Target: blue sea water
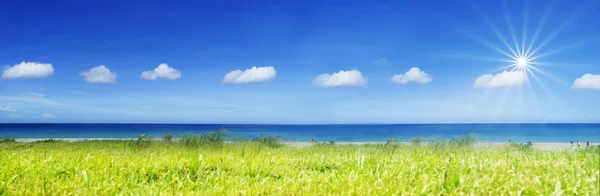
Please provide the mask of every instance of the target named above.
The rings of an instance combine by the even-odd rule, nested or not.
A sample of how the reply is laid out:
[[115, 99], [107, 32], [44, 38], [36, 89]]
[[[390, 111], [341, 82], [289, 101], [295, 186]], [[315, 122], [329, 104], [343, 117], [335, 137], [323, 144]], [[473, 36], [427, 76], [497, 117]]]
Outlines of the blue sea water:
[[520, 142], [558, 142], [581, 141], [600, 142], [600, 124], [374, 124], [352, 125], [273, 125], [241, 124], [231, 125], [209, 124], [0, 124], [0, 137], [17, 138], [134, 138], [144, 134], [159, 137], [168, 132], [178, 135], [203, 133], [216, 130], [220, 128], [226, 128], [230, 137], [237, 138], [241, 137], [250, 138], [261, 135], [272, 136], [280, 136], [287, 141], [307, 141], [312, 138], [321, 141], [385, 141], [392, 137], [398, 140], [411, 140], [416, 137], [436, 139], [446, 139], [473, 133], [477, 135], [481, 141], [502, 142], [509, 140]]

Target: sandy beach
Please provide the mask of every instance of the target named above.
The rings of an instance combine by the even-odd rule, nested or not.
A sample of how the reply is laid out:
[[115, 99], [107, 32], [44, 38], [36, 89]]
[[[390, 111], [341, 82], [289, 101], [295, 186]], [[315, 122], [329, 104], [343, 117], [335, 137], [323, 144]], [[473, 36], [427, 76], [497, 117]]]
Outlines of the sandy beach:
[[[33, 142], [52, 139], [57, 140], [72, 142], [84, 141], [95, 140], [134, 140], [138, 138], [20, 138], [15, 140], [18, 142]], [[537, 143], [533, 143], [533, 147], [537, 149], [544, 150], [563, 150], [576, 149], [577, 145], [575, 142], [572, 148], [569, 142], [538, 142]], [[478, 142], [475, 146], [484, 148], [493, 147], [502, 147], [508, 144], [505, 142], [487, 142]], [[310, 142], [294, 141], [286, 141], [281, 143], [283, 143], [290, 146], [302, 148], [303, 147], [309, 147], [314, 144]], [[335, 144], [340, 145], [353, 145], [376, 144], [385, 144], [385, 142], [335, 142]], [[398, 142], [406, 145], [411, 145], [411, 142]], [[585, 142], [580, 142], [581, 148], [585, 148]], [[590, 143], [590, 145], [599, 145], [600, 143]], [[160, 140], [160, 138], [155, 138], [155, 140]]]
[[[544, 150], [566, 150], [571, 149], [570, 143], [533, 143], [533, 147], [537, 149]], [[508, 145], [506, 142], [478, 142], [475, 146], [484, 148], [491, 147], [500, 147]], [[374, 144], [383, 144], [386, 142], [336, 142], [336, 144], [341, 145], [353, 145]], [[308, 147], [312, 145], [311, 143], [307, 142], [283, 142], [291, 146], [300, 147]], [[411, 145], [411, 142], [400, 142], [402, 144]], [[585, 148], [585, 143], [581, 143], [581, 148]], [[598, 143], [590, 143], [590, 145], [598, 145]], [[577, 148], [575, 143], [573, 148]]]

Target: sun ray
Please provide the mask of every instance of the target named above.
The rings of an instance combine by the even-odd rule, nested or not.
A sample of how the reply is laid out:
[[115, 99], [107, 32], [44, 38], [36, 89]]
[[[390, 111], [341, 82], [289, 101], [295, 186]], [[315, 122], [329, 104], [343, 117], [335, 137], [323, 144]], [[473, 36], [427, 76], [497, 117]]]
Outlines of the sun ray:
[[527, 13], [528, 7], [528, 1], [524, 1], [523, 16], [522, 36], [521, 47], [521, 57], [524, 57], [526, 54], [525, 50], [525, 46], [527, 35], [527, 31], [528, 15], [528, 11]]
[[528, 64], [532, 66], [568, 66], [568, 64], [563, 64], [549, 63], [543, 62], [533, 61], [529, 61]]
[[585, 44], [588, 44], [595, 41], [596, 40], [584, 40], [586, 41], [582, 41], [565, 46], [558, 48], [552, 50], [535, 56], [531, 56], [527, 59], [532, 60], [534, 60], [550, 55], [562, 52], [566, 50], [573, 49], [571, 48], [579, 47]]
[[515, 66], [509, 71], [512, 72], [519, 69], [521, 67], [519, 66]]
[[514, 49], [508, 43], [504, 37], [488, 18], [486, 16], [477, 5], [473, 2], [471, 4], [473, 8], [480, 17], [497, 37], [510, 51], [514, 56], [518, 56]]
[[529, 64], [532, 65], [543, 65], [546, 63], [541, 62], [529, 61]]
[[510, 14], [506, 4], [506, 0], [503, 0], [502, 3], [502, 7], [504, 18], [509, 28], [510, 34], [511, 36], [516, 49], [516, 53], [515, 55], [519, 57], [517, 58], [519, 58], [523, 57], [520, 55], [522, 54], [515, 34], [514, 28], [511, 21], [510, 16]]
[[[550, 89], [549, 89], [536, 77], [535, 79], [542, 88], [543, 89], [546, 96], [547, 97], [551, 100], [554, 105], [555, 103], [555, 107], [559, 107], [564, 111], [568, 111], [566, 112], [572, 113], [571, 108], [566, 105], [568, 103], [561, 101], [558, 97], [554, 96], [554, 95]], [[535, 78], [535, 75], [532, 71], [531, 73], [533, 77], [534, 76]], [[572, 115], [567, 115], [570, 116]]]
[[[572, 44], [563, 44], [558, 47], [552, 42], [560, 35], [565, 32], [566, 28], [574, 24], [573, 19], [582, 13], [575, 13], [558, 25], [553, 27], [547, 26], [552, 13], [557, 6], [556, 0], [550, 0], [549, 4], [537, 22], [534, 21], [528, 11], [531, 9], [530, 4], [527, 0], [522, 4], [522, 15], [512, 15], [516, 10], [508, 6], [506, 0], [502, 0], [502, 14], [507, 25], [505, 30], [501, 31], [486, 17], [482, 11], [476, 8], [477, 13], [501, 43], [494, 41], [494, 44], [487, 42], [482, 39], [475, 39], [483, 44], [509, 58], [506, 59], [484, 58], [472, 58], [481, 60], [501, 62], [510, 62], [491, 72], [519, 72], [514, 74], [523, 74], [527, 86], [519, 84], [515, 85], [506, 85], [502, 94], [499, 91], [494, 99], [499, 106], [489, 112], [490, 118], [495, 118], [498, 114], [502, 113], [503, 106], [507, 104], [507, 97], [512, 88], [518, 88], [516, 94], [509, 96], [511, 97], [510, 104], [516, 104], [517, 108], [513, 110], [512, 115], [523, 115], [528, 114], [520, 110], [523, 104], [537, 105], [537, 109], [541, 109], [539, 103], [547, 99], [555, 103], [560, 102], [544, 82], [550, 82], [554, 85], [555, 84], [552, 80], [563, 85], [570, 85], [560, 79], [540, 69], [541, 66], [574, 66], [570, 63], [566, 64], [548, 62], [544, 58], [564, 51], [571, 48], [580, 46], [585, 43], [590, 43], [590, 39]], [[540, 76], [552, 79], [551, 81], [541, 80]], [[533, 96], [533, 101], [528, 97], [523, 96]], [[543, 90], [538, 90], [536, 95], [536, 88], [540, 88]], [[536, 29], [528, 29], [530, 26]]]
[[529, 64], [539, 66], [552, 66], [569, 67], [574, 67], [574, 66], [582, 68], [583, 67], [588, 67], [592, 68], [593, 67], [597, 67], [596, 65], [592, 64], [582, 64], [564, 63], [559, 63], [543, 62], [536, 61], [532, 62], [529, 62]]
[[[538, 68], [531, 66], [526, 67], [529, 68], [529, 69], [537, 72], [558, 82], [562, 84], [563, 85], [568, 86], [568, 83], [548, 73], [543, 71]], [[532, 71], [531, 73], [533, 73]]]
[[[535, 75], [533, 72], [530, 72], [531, 74], [544, 91], [544, 92], [549, 99], [550, 100], [555, 104], [555, 107], [560, 107], [563, 111], [567, 111], [568, 113], [572, 114], [572, 109], [565, 104], [569, 104], [560, 100], [555, 96], [553, 94]], [[571, 115], [566, 115], [569, 116], [573, 116]]]
[[496, 35], [510, 51], [511, 51], [514, 56], [518, 56], [514, 49], [510, 46], [504, 37], [505, 36], [502, 36], [500, 32], [493, 26], [491, 26], [492, 30]]
[[[547, 97], [554, 101], [555, 103], [557, 100], [552, 93], [551, 94], [549, 90], [543, 83], [533, 72], [529, 71], [528, 72], [540, 86], [544, 91]], [[528, 69], [530, 68], [525, 68]]]
[[540, 51], [541, 50], [551, 41], [560, 34], [560, 32], [566, 27], [559, 27], [548, 37], [543, 41], [530, 53], [529, 52], [527, 57], [526, 55], [526, 58], [530, 58]]
[[515, 64], [511, 64], [509, 65], [503, 66], [495, 68], [494, 68], [487, 72], [491, 72], [491, 73], [505, 70], [509, 68], [514, 67], [517, 65]]
[[554, 0], [550, 1], [550, 2], [546, 8], [546, 9], [536, 28], [536, 29], [527, 49], [526, 54], [529, 54], [533, 46], [541, 32], [542, 29], [544, 29], [546, 21], [549, 16], [553, 10], [556, 1]]
[[469, 38], [473, 39], [478, 42], [489, 48], [506, 56], [514, 60], [516, 60], [516, 58], [512, 55], [505, 51], [501, 49], [497, 46], [474, 35], [464, 32]]
[[589, 2], [589, 1], [584, 3], [576, 10], [581, 10], [577, 12], [576, 12], [560, 25], [552, 31], [552, 33], [533, 50], [526, 58], [529, 58], [534, 55], [542, 49], [551, 41], [554, 39], [568, 27], [573, 24], [575, 20], [584, 14], [590, 6], [587, 6]]
[[515, 60], [509, 60], [500, 58], [484, 57], [473, 56], [465, 55], [443, 55], [444, 57], [461, 58], [469, 59], [473, 60], [477, 60], [495, 62], [515, 63]]

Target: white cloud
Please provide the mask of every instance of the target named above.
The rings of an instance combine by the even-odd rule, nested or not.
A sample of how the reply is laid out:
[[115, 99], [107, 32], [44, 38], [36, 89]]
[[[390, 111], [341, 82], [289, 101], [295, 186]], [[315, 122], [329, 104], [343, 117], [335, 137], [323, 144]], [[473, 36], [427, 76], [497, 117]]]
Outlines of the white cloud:
[[20, 114], [12, 113], [7, 116], [9, 118], [19, 118], [22, 116]]
[[400, 74], [394, 75], [391, 79], [392, 82], [402, 84], [406, 84], [409, 82], [416, 82], [421, 84], [425, 84], [431, 82], [433, 77], [429, 75], [423, 71], [422, 71], [417, 67], [412, 67], [409, 71], [404, 74]]
[[54, 69], [52, 65], [48, 63], [28, 62], [23, 62], [20, 63], [8, 68], [4, 71], [2, 75], [2, 79], [8, 79], [29, 78], [46, 78], [54, 73]]
[[56, 116], [50, 113], [45, 113], [41, 115], [43, 116], [41, 117], [48, 118], [55, 118]]
[[95, 83], [112, 84], [116, 83], [116, 79], [117, 75], [116, 72], [111, 72], [108, 68], [103, 65], [98, 65], [100, 66], [94, 67], [88, 71], [82, 72], [81, 74], [84, 78], [86, 82], [91, 83]]
[[4, 106], [0, 105], [0, 111], [6, 112], [17, 111], [14, 109], [10, 106]]
[[571, 88], [574, 89], [591, 89], [600, 90], [600, 74], [594, 75], [595, 74], [586, 73], [588, 74], [584, 74], [582, 77], [575, 79], [575, 80]]
[[331, 87], [340, 87], [344, 86], [355, 87], [365, 87], [367, 84], [367, 78], [363, 77], [362, 73], [354, 68], [353, 70], [347, 71], [342, 70], [336, 73], [331, 74], [322, 74], [318, 76], [314, 79], [314, 83], [319, 86], [328, 88]]
[[474, 88], [494, 88], [505, 87], [518, 86], [524, 84], [528, 80], [526, 72], [520, 71], [504, 71], [500, 73], [495, 75], [490, 74], [486, 74], [481, 76], [477, 78], [474, 84]]
[[181, 72], [171, 67], [167, 64], [166, 63], [162, 63], [157, 67], [153, 70], [146, 71], [142, 72], [141, 77], [142, 78], [148, 80], [155, 80], [158, 78], [164, 78], [170, 80], [175, 80], [180, 78], [181, 76]]
[[223, 83], [228, 84], [236, 84], [253, 83], [264, 82], [272, 80], [276, 77], [276, 72], [275, 68], [271, 66], [259, 67], [254, 66], [251, 68], [243, 71], [238, 69], [230, 72], [226, 74], [223, 80]]

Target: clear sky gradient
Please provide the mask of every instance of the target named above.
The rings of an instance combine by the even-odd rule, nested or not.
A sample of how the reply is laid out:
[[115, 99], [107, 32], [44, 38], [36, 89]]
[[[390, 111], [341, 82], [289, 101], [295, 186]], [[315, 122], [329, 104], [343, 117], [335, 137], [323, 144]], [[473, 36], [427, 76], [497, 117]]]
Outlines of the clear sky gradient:
[[[600, 19], [600, 2], [563, 0], [451, 1], [430, 0], [412, 1], [117, 1], [26, 1], [0, 0], [0, 64], [3, 77], [0, 81], [0, 122], [221, 123], [319, 124], [324, 123], [473, 123], [496, 122], [600, 122]], [[528, 63], [530, 68], [525, 77], [513, 73], [513, 67], [501, 68], [511, 64], [510, 49], [531, 45], [533, 49], [541, 45], [536, 55], [545, 55]], [[152, 71], [164, 62], [164, 69]]]

